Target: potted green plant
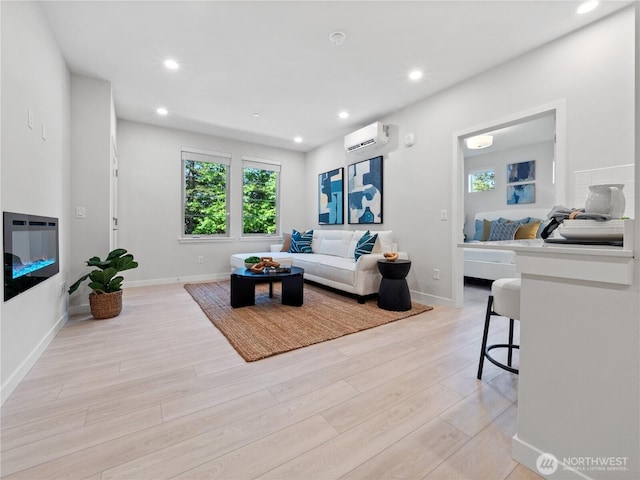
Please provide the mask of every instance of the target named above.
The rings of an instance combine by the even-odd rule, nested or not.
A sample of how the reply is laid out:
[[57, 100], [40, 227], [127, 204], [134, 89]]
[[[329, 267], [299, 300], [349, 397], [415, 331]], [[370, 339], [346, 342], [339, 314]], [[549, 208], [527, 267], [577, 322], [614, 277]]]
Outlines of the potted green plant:
[[244, 262], [247, 269], [249, 269], [253, 266], [261, 261], [261, 258], [256, 256], [251, 256], [246, 258], [245, 258]]
[[116, 317], [122, 312], [122, 291], [121, 287], [124, 277], [116, 275], [120, 272], [138, 267], [138, 263], [134, 259], [133, 255], [128, 253], [126, 249], [115, 249], [108, 254], [104, 261], [97, 257], [92, 257], [86, 262], [89, 267], [98, 267], [80, 278], [69, 288], [68, 293], [73, 294], [84, 280], [89, 279], [91, 283], [87, 285], [93, 290], [89, 295], [89, 299], [92, 316], [97, 319], [104, 319]]

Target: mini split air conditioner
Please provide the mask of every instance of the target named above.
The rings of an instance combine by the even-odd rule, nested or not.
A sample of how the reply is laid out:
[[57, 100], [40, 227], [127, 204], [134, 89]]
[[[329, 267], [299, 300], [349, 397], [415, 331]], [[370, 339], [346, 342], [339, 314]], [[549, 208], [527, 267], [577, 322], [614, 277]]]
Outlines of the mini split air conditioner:
[[369, 146], [386, 144], [389, 142], [388, 131], [388, 126], [384, 125], [380, 122], [376, 122], [352, 133], [345, 136], [345, 148], [347, 152], [352, 152]]

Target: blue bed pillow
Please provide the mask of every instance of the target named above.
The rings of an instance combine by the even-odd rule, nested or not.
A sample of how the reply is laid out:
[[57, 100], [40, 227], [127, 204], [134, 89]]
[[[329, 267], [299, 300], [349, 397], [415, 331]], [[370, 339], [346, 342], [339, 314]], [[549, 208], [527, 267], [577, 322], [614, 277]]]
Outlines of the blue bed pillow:
[[491, 229], [489, 237], [489, 241], [513, 240], [515, 235], [516, 231], [521, 224], [517, 222], [501, 223], [497, 222], [493, 223], [492, 221]]
[[473, 239], [474, 240], [481, 241], [483, 240], [484, 232], [484, 220], [480, 219], [476, 219], [475, 222], [475, 233]]

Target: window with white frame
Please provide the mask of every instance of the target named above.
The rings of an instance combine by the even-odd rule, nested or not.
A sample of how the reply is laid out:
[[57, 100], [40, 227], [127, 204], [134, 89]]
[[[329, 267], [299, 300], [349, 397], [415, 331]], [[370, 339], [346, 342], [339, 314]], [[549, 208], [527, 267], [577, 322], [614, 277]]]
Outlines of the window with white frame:
[[489, 191], [495, 189], [495, 168], [486, 168], [484, 169], [470, 172], [468, 176], [468, 192], [473, 193], [471, 192]]
[[279, 176], [281, 168], [280, 163], [256, 158], [242, 157], [243, 173], [243, 202], [242, 206], [243, 220], [243, 235], [272, 235], [278, 233], [279, 207]]
[[229, 168], [231, 161], [231, 154], [211, 152], [205, 150], [189, 148], [183, 148], [182, 153], [183, 188], [183, 236], [187, 237], [196, 236], [229, 236]]

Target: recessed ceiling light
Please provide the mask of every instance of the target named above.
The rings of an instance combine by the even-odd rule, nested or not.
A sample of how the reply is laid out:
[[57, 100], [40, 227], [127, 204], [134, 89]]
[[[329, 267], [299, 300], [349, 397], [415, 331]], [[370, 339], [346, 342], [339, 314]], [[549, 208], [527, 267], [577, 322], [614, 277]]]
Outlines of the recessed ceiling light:
[[158, 107], [160, 108], [157, 108], [156, 112], [160, 115], [164, 116], [168, 114], [168, 110], [167, 109], [163, 107]]
[[594, 10], [594, 9], [598, 6], [599, 2], [594, 0], [592, 1], [588, 1], [582, 4], [578, 7], [577, 12], [579, 14], [584, 14]]
[[423, 76], [423, 72], [419, 70], [414, 70], [409, 73], [409, 79], [414, 80], [414, 81], [417, 80], [421, 79]]
[[302, 137], [298, 136], [294, 138], [294, 142], [297, 143], [301, 143], [303, 141]]
[[167, 59], [164, 61], [164, 65], [167, 69], [172, 70], [177, 70], [179, 67], [179, 65], [175, 60], [171, 59]]
[[338, 115], [341, 119], [345, 119], [349, 117], [349, 113], [345, 111], [341, 111]]
[[254, 117], [260, 117], [260, 113], [255, 112], [251, 115]]

